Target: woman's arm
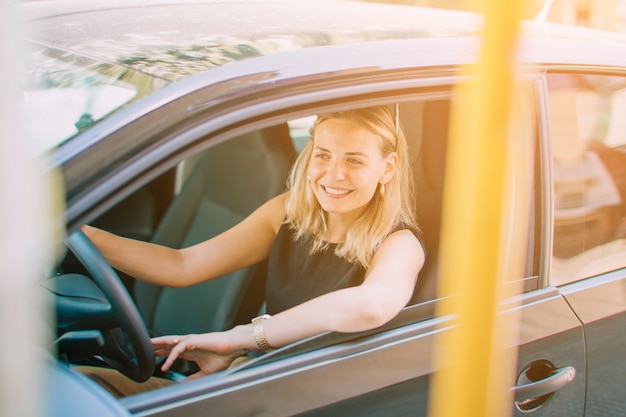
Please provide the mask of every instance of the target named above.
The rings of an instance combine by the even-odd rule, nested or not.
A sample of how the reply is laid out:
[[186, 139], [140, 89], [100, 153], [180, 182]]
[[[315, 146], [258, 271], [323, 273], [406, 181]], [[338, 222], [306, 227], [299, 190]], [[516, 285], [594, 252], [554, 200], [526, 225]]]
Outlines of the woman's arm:
[[418, 274], [423, 265], [425, 254], [421, 244], [411, 231], [401, 230], [390, 235], [378, 249], [371, 266], [362, 285], [332, 292], [316, 298], [278, 314], [264, 322], [264, 328], [267, 340], [274, 347], [282, 346], [325, 331], [352, 332], [367, 330], [381, 326], [396, 316], [409, 301], [413, 293]]
[[175, 249], [122, 237], [86, 225], [82, 229], [111, 265], [129, 275], [152, 284], [174, 287], [184, 287], [208, 280], [247, 266], [254, 264], [268, 257], [272, 245], [285, 213], [284, 204], [286, 195], [282, 194], [268, 201], [241, 222], [230, 229], [208, 240], [185, 249]]
[[[424, 263], [424, 249], [417, 239], [409, 230], [402, 230], [392, 234], [386, 239], [378, 250], [362, 285], [328, 293], [266, 319], [263, 324], [265, 336], [271, 346], [278, 347], [327, 331], [356, 332], [379, 327], [395, 317], [408, 302], [413, 292], [418, 274]], [[227, 332], [180, 336], [165, 336], [153, 339], [156, 355], [170, 355], [163, 365], [163, 370], [167, 370], [178, 356], [198, 362], [202, 375], [227, 367], [235, 357], [247, 351], [258, 349], [251, 324], [237, 326]]]

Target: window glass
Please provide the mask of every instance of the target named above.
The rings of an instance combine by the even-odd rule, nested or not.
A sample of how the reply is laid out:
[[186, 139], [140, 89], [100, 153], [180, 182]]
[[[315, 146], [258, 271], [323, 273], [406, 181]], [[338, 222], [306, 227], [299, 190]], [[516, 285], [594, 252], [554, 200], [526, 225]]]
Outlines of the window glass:
[[[427, 287], [437, 280], [438, 273], [439, 251], [443, 198], [445, 183], [444, 178], [447, 155], [450, 117], [452, 102], [451, 98], [440, 98], [400, 103], [399, 110], [401, 124], [406, 135], [409, 148], [409, 155], [416, 193], [417, 215], [427, 254], [427, 261], [422, 272], [420, 285]], [[506, 253], [510, 262], [514, 258], [523, 262], [519, 275], [515, 276], [516, 286], [521, 283], [522, 291], [531, 291], [538, 288], [539, 258], [534, 251], [540, 244], [540, 234], [536, 232], [539, 224], [534, 217], [538, 215], [541, 202], [536, 197], [534, 188], [524, 190], [529, 193], [527, 200], [521, 197], [522, 189], [512, 186], [506, 197], [513, 199], [515, 211], [512, 215], [515, 223], [527, 225], [522, 233], [528, 233], [525, 237], [527, 245], [523, 254]], [[530, 145], [536, 141], [535, 96], [524, 96], [517, 101], [519, 115], [524, 128], [515, 129], [515, 135], [512, 139]], [[462, 216], [465, 207], [459, 206], [454, 208], [457, 216]], [[520, 206], [523, 200], [532, 206], [527, 210]], [[424, 292], [430, 291], [425, 287]]]
[[553, 172], [554, 206], [554, 234], [551, 279], [553, 284], [557, 285], [618, 269], [626, 266], [626, 111], [626, 78], [613, 76], [560, 74], [550, 74], [548, 78]]
[[306, 117], [292, 120], [288, 122], [289, 130], [295, 150], [299, 152], [302, 150], [310, 138], [310, 131], [314, 123], [316, 116], [310, 116]]

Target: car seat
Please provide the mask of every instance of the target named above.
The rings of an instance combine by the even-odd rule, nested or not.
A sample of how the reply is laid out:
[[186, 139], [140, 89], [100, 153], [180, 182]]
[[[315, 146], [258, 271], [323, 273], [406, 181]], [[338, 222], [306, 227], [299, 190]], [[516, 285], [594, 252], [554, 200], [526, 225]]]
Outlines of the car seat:
[[[196, 158], [196, 162], [165, 214], [152, 239], [153, 243], [175, 248], [188, 247], [223, 232], [243, 219], [264, 202], [283, 191], [290, 164], [295, 153], [286, 124], [249, 133], [212, 147]], [[134, 293], [137, 305], [148, 327], [153, 334], [175, 334], [200, 333], [225, 330], [233, 326], [244, 296], [259, 266], [252, 266], [203, 283], [184, 288], [170, 288], [152, 285], [139, 281], [134, 281]], [[259, 294], [256, 298], [261, 304], [265, 295]]]
[[436, 298], [438, 268], [438, 257], [443, 195], [446, 149], [447, 145], [450, 104], [450, 100], [432, 100], [431, 101], [404, 103], [400, 105], [400, 113], [403, 127], [409, 143], [409, 151], [414, 182], [416, 201], [416, 214], [426, 252], [426, 260], [410, 303], [415, 304], [431, 300]]

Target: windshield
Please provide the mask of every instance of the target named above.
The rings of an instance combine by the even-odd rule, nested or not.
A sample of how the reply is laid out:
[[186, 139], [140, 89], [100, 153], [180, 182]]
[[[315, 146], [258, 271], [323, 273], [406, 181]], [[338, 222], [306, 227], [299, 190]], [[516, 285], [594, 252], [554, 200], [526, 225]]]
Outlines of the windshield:
[[34, 44], [26, 60], [26, 67], [23, 73], [25, 89], [23, 95], [24, 112], [23, 110], [24, 124], [28, 137], [41, 152], [59, 145], [110, 114], [166, 85], [167, 81], [149, 76], [122, 65], [109, 63], [44, 45]]

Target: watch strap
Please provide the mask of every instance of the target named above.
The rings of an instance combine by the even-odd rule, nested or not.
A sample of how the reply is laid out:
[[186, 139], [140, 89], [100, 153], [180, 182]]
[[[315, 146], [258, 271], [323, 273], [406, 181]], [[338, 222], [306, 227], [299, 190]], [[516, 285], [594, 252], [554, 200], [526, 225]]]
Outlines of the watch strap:
[[253, 335], [256, 343], [259, 349], [264, 352], [268, 352], [273, 349], [268, 342], [265, 335], [264, 328], [264, 321], [271, 316], [268, 314], [263, 314], [263, 315], [256, 317], [252, 319], [253, 331]]

